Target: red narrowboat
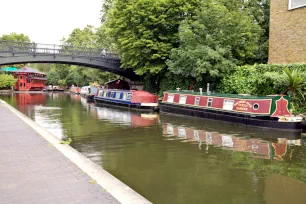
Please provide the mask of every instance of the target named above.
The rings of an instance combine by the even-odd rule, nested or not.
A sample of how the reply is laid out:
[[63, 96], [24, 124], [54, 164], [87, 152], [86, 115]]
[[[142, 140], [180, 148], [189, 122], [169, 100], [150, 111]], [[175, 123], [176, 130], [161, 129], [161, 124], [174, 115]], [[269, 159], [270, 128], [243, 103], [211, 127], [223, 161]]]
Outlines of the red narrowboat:
[[253, 126], [271, 128], [301, 131], [302, 122], [302, 118], [293, 116], [290, 111], [290, 97], [282, 95], [258, 96], [245, 95], [225, 94], [184, 91], [166, 91], [162, 101], [159, 105], [161, 112], [185, 115], [196, 117], [218, 120], [243, 124]]
[[81, 90], [81, 88], [80, 87], [72, 86], [70, 89], [70, 93], [75, 94], [80, 94]]

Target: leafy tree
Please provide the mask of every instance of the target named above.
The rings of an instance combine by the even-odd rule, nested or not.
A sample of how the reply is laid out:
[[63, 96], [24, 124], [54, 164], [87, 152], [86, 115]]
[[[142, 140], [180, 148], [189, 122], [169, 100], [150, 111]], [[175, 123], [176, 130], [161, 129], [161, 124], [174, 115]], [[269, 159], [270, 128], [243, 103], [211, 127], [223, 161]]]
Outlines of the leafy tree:
[[58, 73], [54, 70], [53, 70], [49, 72], [47, 76], [47, 84], [49, 85], [53, 85], [51, 86], [55, 85], [58, 85], [59, 83], [60, 77]]
[[165, 62], [169, 55], [171, 49], [178, 46], [178, 31], [179, 25], [182, 20], [189, 19], [193, 16], [198, 7], [200, 0], [157, 0], [153, 1], [149, 0], [114, 0], [111, 8], [108, 12], [106, 24], [108, 34], [113, 37], [121, 56], [122, 67], [127, 68], [133, 68], [137, 74], [142, 75], [145, 73], [153, 73], [155, 74], [166, 68]]
[[101, 12], [101, 21], [102, 23], [106, 21], [107, 19], [107, 15], [112, 6], [113, 0], [103, 0], [103, 2]]
[[5, 34], [0, 37], [0, 40], [14, 41], [23, 42], [31, 42], [30, 38], [27, 35], [23, 34], [19, 34], [14, 32], [10, 34]]
[[[5, 34], [1, 36], [0, 35], [0, 40], [13, 41], [23, 42], [27, 42], [29, 43], [31, 42], [30, 38], [27, 35], [23, 34], [19, 34], [14, 32], [9, 34]], [[21, 64], [17, 65], [7, 65], [9, 66], [13, 66], [19, 68], [21, 68], [25, 66], [24, 64]]]
[[9, 89], [16, 83], [16, 79], [13, 79], [15, 78], [11, 75], [4, 74], [0, 74], [0, 90]]
[[186, 77], [191, 77], [195, 79], [199, 82], [207, 80], [211, 81], [227, 74], [230, 69], [237, 65], [241, 65], [246, 63], [255, 56], [255, 53], [258, 49], [258, 43], [261, 32], [261, 28], [256, 24], [254, 24], [254, 20], [246, 11], [239, 9], [234, 9], [215, 0], [206, 0], [201, 5], [201, 9], [197, 14], [196, 20], [191, 22], [183, 21], [180, 27], [180, 47], [171, 50], [170, 58], [167, 62], [170, 72]]

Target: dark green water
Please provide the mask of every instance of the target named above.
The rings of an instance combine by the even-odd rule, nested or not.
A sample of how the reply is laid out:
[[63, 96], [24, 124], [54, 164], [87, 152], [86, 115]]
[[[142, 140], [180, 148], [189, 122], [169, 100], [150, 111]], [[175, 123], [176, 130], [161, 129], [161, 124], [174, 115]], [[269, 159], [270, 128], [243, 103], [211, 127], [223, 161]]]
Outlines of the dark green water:
[[125, 109], [121, 109], [105, 107], [97, 107], [78, 96], [63, 94], [50, 94], [20, 94], [1, 96], [0, 97], [24, 113], [58, 137], [62, 139], [72, 138], [72, 146], [86, 156], [145, 197], [154, 203], [174, 204], [189, 203], [243, 204], [306, 203], [306, 148], [300, 135], [294, 135], [287, 132], [271, 131], [200, 119], [163, 115], [142, 115], [138, 112], [130, 112]]

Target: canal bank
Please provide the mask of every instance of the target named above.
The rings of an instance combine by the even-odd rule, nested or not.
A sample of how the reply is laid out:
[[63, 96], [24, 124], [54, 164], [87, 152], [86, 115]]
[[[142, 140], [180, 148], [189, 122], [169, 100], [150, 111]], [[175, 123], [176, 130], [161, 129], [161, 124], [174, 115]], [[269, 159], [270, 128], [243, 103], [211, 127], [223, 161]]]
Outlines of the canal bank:
[[29, 118], [10, 106], [5, 102], [0, 100], [0, 136], [2, 136], [0, 143], [0, 182], [0, 199], [2, 203], [151, 203], [136, 192], [104, 170], [99, 166], [95, 164], [68, 145], [60, 144], [60, 140], [55, 137], [47, 131], [39, 126]]

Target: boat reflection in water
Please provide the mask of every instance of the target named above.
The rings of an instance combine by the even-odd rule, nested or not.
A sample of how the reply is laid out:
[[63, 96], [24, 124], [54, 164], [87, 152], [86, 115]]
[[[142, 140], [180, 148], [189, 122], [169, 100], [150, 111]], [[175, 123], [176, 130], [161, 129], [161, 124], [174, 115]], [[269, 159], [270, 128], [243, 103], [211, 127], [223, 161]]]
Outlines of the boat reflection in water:
[[136, 111], [131, 111], [118, 108], [102, 107], [96, 107], [96, 114], [99, 119], [104, 120], [110, 123], [113, 123], [135, 127], [146, 127], [155, 125], [159, 123], [159, 115], [157, 114], [146, 114]]
[[[199, 128], [182, 126], [178, 124], [175, 124], [168, 122], [165, 123], [163, 119], [163, 136], [167, 138], [167, 140], [181, 140], [184, 142], [189, 142], [193, 144], [197, 144], [197, 147], [201, 150], [205, 149], [208, 154], [210, 145], [221, 148], [227, 150], [252, 153], [253, 158], [268, 159], [282, 160], [282, 157], [287, 154], [287, 147], [293, 145], [301, 146], [301, 138], [298, 134], [279, 137], [274, 137], [273, 139], [266, 139], [262, 137], [257, 133], [253, 132], [246, 132], [246, 134], [255, 134], [255, 138], [243, 137], [243, 135], [239, 136], [239, 134], [233, 134], [219, 133], [223, 130], [219, 128], [220, 132], [214, 131], [213, 130], [209, 131]], [[279, 134], [281, 132], [275, 132], [275, 136]]]

